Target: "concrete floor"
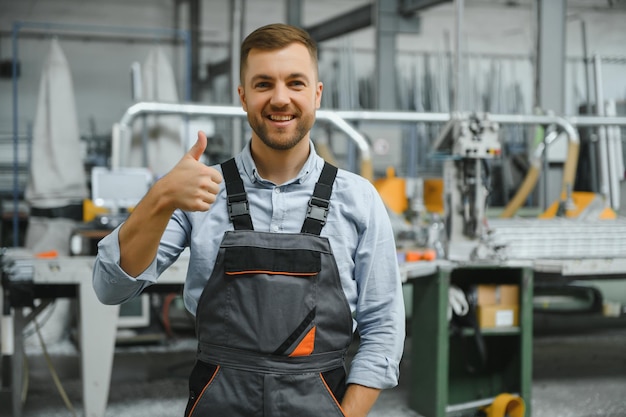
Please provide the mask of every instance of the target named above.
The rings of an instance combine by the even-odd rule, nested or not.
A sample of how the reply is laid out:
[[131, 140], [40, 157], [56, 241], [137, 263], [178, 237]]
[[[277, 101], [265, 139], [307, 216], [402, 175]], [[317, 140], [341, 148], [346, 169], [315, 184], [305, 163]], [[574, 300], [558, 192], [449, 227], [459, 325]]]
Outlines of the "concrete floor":
[[[626, 417], [626, 325], [598, 331], [557, 335], [538, 335], [534, 337], [532, 405], [532, 417]], [[195, 345], [192, 339], [169, 340], [160, 346], [118, 348], [114, 362], [109, 402], [105, 417], [163, 417], [182, 416], [186, 401], [187, 389], [187, 375], [192, 365]], [[27, 353], [29, 366], [28, 393], [22, 417], [72, 417], [56, 390], [42, 355], [33, 350]], [[420, 417], [407, 406], [411, 378], [408, 360], [403, 360], [400, 386], [383, 392], [370, 417]], [[78, 416], [82, 416], [81, 384], [78, 375], [78, 359], [75, 349], [62, 346], [49, 347], [56, 368]], [[0, 404], [0, 417], [10, 416], [8, 405], [3, 400]]]

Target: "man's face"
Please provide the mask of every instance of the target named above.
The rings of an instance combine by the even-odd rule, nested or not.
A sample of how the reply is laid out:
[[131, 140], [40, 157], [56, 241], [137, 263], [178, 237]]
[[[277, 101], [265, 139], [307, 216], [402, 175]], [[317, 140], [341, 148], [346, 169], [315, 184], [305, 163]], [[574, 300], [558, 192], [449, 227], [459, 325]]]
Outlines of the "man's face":
[[266, 146], [276, 150], [287, 150], [292, 148], [304, 138], [309, 139], [309, 132], [315, 121], [315, 110], [319, 108], [323, 86], [318, 80], [313, 62], [306, 47], [299, 43], [293, 43], [283, 49], [268, 51], [252, 49], [249, 53], [243, 81], [244, 85], [239, 87], [238, 91], [243, 108], [247, 113], [249, 122], [253, 132]]

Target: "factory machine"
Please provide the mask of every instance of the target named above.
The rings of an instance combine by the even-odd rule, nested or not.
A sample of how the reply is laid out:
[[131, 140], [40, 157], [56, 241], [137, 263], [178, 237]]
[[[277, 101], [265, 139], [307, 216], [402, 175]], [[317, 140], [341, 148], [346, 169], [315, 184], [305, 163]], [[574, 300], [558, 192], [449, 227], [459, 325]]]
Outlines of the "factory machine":
[[[501, 155], [500, 122], [511, 122], [500, 115], [470, 114], [454, 116], [447, 122], [433, 145], [433, 151], [447, 155], [443, 167], [446, 240], [444, 244], [446, 259], [467, 264], [525, 262], [531, 263], [535, 277], [535, 311], [549, 313], [581, 313], [604, 317], [623, 317], [626, 303], [619, 294], [613, 293], [617, 300], [604, 299], [613, 284], [626, 278], [626, 219], [613, 210], [608, 200], [598, 193], [572, 191], [578, 156], [578, 134], [565, 120], [560, 120], [560, 130], [569, 136], [567, 159], [565, 164], [560, 198], [536, 218], [512, 217], [536, 182], [541, 158], [546, 146], [558, 136], [558, 130], [548, 130], [548, 135], [535, 154], [526, 180], [516, 195], [498, 218], [488, 218], [487, 211], [490, 183], [490, 162]], [[601, 120], [578, 121], [578, 123], [597, 123]], [[603, 281], [609, 281], [609, 290], [603, 288]], [[616, 123], [622, 123], [624, 118], [615, 118]]]
[[465, 252], [471, 249], [476, 240], [486, 233], [486, 212], [489, 184], [489, 169], [485, 161], [501, 156], [501, 144], [499, 140], [499, 124], [490, 120], [487, 114], [472, 114], [467, 118], [453, 117], [445, 126], [433, 146], [436, 151], [446, 152], [451, 156], [444, 162], [444, 202], [448, 240], [446, 254], [449, 259], [466, 259], [471, 255]]

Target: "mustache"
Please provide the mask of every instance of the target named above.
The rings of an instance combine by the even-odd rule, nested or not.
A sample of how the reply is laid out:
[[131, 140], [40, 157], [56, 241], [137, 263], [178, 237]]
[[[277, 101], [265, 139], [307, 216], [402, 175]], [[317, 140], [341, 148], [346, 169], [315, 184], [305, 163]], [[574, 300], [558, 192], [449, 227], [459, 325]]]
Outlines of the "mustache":
[[262, 112], [262, 116], [264, 117], [268, 117], [271, 115], [269, 114], [278, 113], [284, 113], [291, 114], [297, 117], [301, 116], [301, 112], [297, 109], [290, 108], [290, 106], [279, 106], [269, 105], [269, 107]]

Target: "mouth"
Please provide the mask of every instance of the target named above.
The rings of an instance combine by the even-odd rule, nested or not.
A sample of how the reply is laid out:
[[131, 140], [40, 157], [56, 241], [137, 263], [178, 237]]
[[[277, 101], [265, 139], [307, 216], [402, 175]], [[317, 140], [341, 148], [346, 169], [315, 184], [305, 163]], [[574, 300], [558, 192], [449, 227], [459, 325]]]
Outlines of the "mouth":
[[283, 115], [275, 114], [271, 114], [266, 117], [271, 121], [276, 122], [287, 122], [292, 120], [295, 119], [295, 115]]

